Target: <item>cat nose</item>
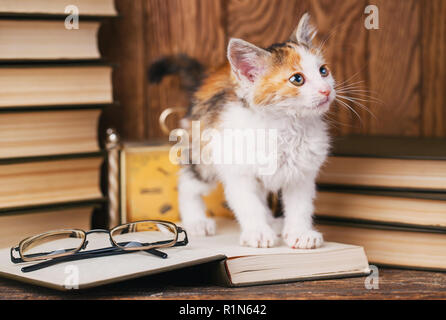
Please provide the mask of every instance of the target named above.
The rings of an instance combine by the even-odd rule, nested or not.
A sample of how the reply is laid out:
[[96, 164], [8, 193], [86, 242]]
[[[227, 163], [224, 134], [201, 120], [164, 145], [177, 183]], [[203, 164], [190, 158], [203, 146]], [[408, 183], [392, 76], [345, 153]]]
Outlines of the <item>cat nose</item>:
[[330, 95], [331, 91], [330, 89], [321, 89], [320, 91], [319, 89], [319, 93], [321, 93], [323, 95], [328, 97]]

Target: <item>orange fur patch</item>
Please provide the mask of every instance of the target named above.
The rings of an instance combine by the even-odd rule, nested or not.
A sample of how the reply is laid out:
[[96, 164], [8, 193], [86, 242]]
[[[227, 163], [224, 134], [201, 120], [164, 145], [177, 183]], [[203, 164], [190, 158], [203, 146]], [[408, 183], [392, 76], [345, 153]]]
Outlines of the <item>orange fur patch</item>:
[[254, 95], [254, 103], [261, 105], [271, 104], [276, 96], [285, 97], [293, 97], [299, 95], [299, 88], [294, 86], [287, 85], [290, 77], [298, 70], [301, 68], [300, 63], [301, 58], [297, 51], [293, 48], [287, 47], [284, 47], [272, 52], [272, 62], [268, 72], [261, 80]]
[[203, 83], [195, 94], [195, 98], [199, 101], [205, 101], [209, 99], [217, 93], [223, 90], [231, 85], [231, 69], [229, 63], [229, 61], [213, 72], [205, 79]]
[[220, 115], [223, 109], [225, 102], [236, 99], [234, 88], [237, 84], [232, 77], [231, 69], [228, 61], [227, 63], [210, 73], [208, 77], [204, 81], [194, 96], [194, 106], [190, 118], [192, 120], [199, 120], [201, 123], [201, 129], [216, 127], [219, 123]]

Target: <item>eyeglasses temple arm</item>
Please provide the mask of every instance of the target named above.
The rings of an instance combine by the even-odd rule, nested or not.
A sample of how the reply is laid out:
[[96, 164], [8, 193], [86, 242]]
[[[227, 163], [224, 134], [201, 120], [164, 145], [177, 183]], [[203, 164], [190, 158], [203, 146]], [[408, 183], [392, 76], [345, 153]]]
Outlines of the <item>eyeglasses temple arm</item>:
[[[18, 258], [13, 256], [13, 251], [19, 252], [19, 247], [14, 247], [16, 248], [11, 248], [11, 262], [16, 263], [14, 264], [26, 262], [20, 257]], [[35, 257], [46, 256], [50, 254], [49, 252], [45, 252], [43, 253], [27, 254], [26, 257], [31, 258]], [[74, 248], [70, 248], [72, 249], [66, 249], [66, 251], [72, 251], [77, 250]]]
[[[42, 269], [59, 263], [73, 261], [82, 260], [92, 258], [110, 256], [128, 253], [135, 252], [133, 251], [128, 251], [120, 250], [115, 247], [110, 248], [106, 248], [94, 250], [83, 252], [79, 252], [75, 254], [63, 257], [41, 262], [30, 266], [25, 266], [20, 270], [25, 273], [34, 271]], [[156, 249], [150, 249], [148, 250], [142, 250], [144, 251], [164, 259], [169, 256], [165, 253]]]

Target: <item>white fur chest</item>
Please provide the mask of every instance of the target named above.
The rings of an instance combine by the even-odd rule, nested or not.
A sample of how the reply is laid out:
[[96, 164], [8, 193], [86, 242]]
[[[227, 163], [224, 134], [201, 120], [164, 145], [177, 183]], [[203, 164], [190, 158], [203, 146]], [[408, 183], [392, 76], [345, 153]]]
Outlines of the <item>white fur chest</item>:
[[[257, 129], [268, 131], [273, 130], [277, 133], [276, 147], [274, 151], [275, 155], [268, 154], [268, 160], [274, 159], [275, 163], [272, 170], [265, 170], [265, 166], [256, 164], [244, 165], [229, 165], [219, 166], [220, 175], [238, 172], [244, 175], [251, 175], [261, 181], [267, 190], [277, 191], [290, 182], [298, 180], [314, 179], [320, 167], [325, 160], [329, 147], [329, 140], [326, 125], [319, 116], [311, 117], [298, 117], [279, 119], [273, 119], [262, 114], [255, 113], [249, 110], [236, 105], [228, 108], [223, 116], [220, 130], [225, 129]], [[235, 148], [232, 153], [238, 153], [246, 151]], [[265, 141], [265, 145], [269, 145], [271, 141]], [[227, 153], [229, 149], [222, 152]]]
[[260, 177], [267, 189], [276, 191], [291, 182], [297, 180], [304, 181], [307, 179], [314, 179], [327, 156], [329, 148], [329, 139], [325, 123], [319, 118], [304, 118], [302, 119], [296, 119], [291, 122], [285, 122], [278, 132], [277, 159], [277, 171], [273, 174]]

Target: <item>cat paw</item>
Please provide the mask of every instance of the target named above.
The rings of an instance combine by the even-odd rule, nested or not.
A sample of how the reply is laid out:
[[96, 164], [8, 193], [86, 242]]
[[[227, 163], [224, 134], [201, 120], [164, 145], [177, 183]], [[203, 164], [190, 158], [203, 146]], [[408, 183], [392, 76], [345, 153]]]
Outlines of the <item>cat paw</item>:
[[286, 244], [290, 247], [296, 249], [312, 249], [317, 248], [322, 246], [323, 242], [323, 237], [321, 233], [317, 231], [313, 230], [294, 230], [287, 228], [283, 230], [282, 236]]
[[244, 246], [248, 246], [252, 247], [263, 248], [273, 247], [276, 243], [278, 239], [277, 235], [272, 228], [267, 225], [255, 229], [243, 230], [240, 237], [240, 244]]
[[185, 222], [184, 223], [184, 227], [188, 234], [194, 236], [210, 236], [215, 234], [216, 230], [216, 224], [214, 220], [209, 218], [203, 218], [205, 219], [193, 220]]

